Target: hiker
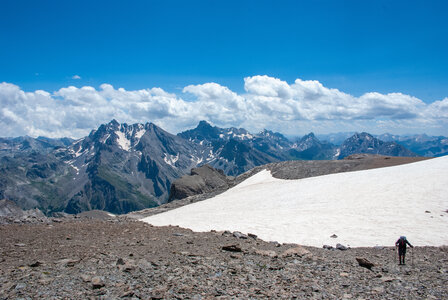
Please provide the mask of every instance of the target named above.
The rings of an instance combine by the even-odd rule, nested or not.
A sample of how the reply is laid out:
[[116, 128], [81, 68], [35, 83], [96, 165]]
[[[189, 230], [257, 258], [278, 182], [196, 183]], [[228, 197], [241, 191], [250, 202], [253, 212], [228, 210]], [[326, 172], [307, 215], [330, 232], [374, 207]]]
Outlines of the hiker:
[[413, 247], [410, 243], [406, 238], [405, 236], [402, 236], [396, 241], [395, 246], [398, 247], [399, 263], [399, 265], [405, 265], [406, 246], [407, 243], [412, 249]]

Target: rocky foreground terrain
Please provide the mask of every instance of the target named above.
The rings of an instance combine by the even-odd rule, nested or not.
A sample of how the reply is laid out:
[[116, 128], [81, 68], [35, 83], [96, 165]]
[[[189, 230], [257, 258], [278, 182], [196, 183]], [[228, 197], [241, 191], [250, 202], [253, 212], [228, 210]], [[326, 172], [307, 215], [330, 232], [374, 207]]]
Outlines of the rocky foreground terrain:
[[358, 248], [344, 250], [303, 247], [296, 245], [262, 241], [253, 236], [239, 233], [221, 232], [196, 233], [177, 227], [155, 227], [127, 217], [110, 217], [104, 213], [93, 213], [80, 217], [49, 218], [36, 223], [17, 223], [0, 225], [0, 299], [184, 299], [280, 298], [319, 299], [446, 299], [448, 294], [448, 247], [418, 247], [408, 252], [408, 265], [397, 266], [393, 247]]

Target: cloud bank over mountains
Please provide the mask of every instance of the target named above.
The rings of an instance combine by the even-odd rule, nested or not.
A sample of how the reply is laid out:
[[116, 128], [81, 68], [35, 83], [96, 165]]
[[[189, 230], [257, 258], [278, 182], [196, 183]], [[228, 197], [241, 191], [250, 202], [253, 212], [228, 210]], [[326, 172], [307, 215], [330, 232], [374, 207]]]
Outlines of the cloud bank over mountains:
[[368, 131], [374, 133], [414, 133], [443, 134], [448, 125], [448, 98], [428, 104], [415, 97], [399, 93], [383, 94], [372, 92], [356, 97], [338, 90], [325, 87], [320, 82], [297, 79], [291, 84], [276, 78], [265, 76], [244, 77], [245, 93], [238, 94], [226, 87], [215, 83], [185, 86], [181, 94], [169, 93], [160, 88], [145, 89], [128, 91], [122, 88], [115, 89], [111, 84], [103, 84], [97, 89], [89, 86], [79, 87], [70, 86], [51, 93], [41, 90], [26, 92], [16, 85], [9, 83], [0, 83], [0, 125], [2, 129], [1, 136], [16, 136], [21, 135], [57, 137], [80, 137], [89, 133], [91, 129], [114, 118], [121, 122], [133, 123], [138, 122], [152, 122], [171, 132], [175, 133], [195, 126], [201, 120], [206, 120], [220, 127], [242, 127], [255, 132], [265, 128], [288, 134], [301, 134], [313, 131], [320, 133], [343, 131]]

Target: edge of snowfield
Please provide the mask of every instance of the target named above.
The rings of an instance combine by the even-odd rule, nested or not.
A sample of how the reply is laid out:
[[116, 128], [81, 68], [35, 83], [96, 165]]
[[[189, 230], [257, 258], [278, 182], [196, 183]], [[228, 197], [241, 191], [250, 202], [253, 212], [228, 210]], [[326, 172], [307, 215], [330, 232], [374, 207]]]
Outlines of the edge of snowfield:
[[[448, 245], [448, 156], [398, 166], [320, 176], [296, 180], [285, 180], [273, 178], [268, 170], [261, 171], [233, 188], [215, 197], [142, 219], [143, 221], [156, 226], [176, 225], [197, 231], [226, 230], [257, 234], [263, 240], [320, 247], [325, 244], [332, 245], [339, 243], [353, 247], [392, 246], [399, 236], [405, 235], [412, 244], [420, 246], [437, 246]], [[335, 233], [338, 238], [330, 238]]]

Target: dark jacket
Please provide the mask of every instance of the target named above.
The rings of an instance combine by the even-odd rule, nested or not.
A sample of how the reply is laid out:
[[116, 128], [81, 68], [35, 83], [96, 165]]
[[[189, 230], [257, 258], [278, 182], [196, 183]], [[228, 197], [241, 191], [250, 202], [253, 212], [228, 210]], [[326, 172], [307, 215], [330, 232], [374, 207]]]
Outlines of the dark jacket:
[[395, 245], [399, 247], [399, 250], [406, 250], [406, 244], [407, 244], [411, 247], [413, 247], [409, 242], [407, 239], [400, 238], [396, 241]]

